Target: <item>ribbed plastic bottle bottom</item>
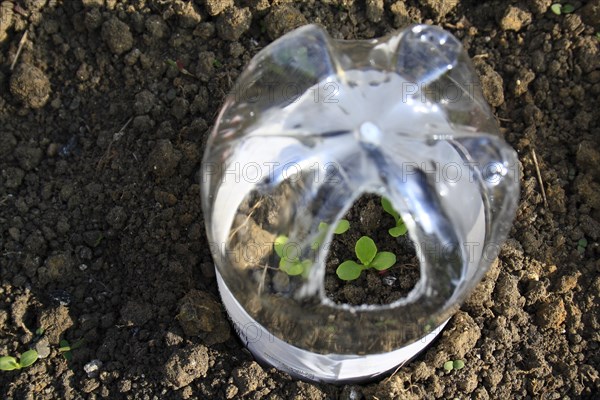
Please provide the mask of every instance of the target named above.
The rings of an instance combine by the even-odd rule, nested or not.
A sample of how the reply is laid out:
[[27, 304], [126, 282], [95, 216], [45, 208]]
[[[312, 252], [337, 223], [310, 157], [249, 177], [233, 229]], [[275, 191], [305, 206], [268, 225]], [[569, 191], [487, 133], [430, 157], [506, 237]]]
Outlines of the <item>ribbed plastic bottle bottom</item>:
[[276, 337], [250, 316], [234, 297], [223, 280], [217, 269], [216, 274], [219, 289], [223, 302], [236, 331], [242, 341], [258, 361], [283, 371], [298, 379], [316, 382], [322, 382], [340, 384], [365, 382], [382, 376], [409, 361], [430, 344], [442, 330], [448, 321], [448, 319], [430, 333], [418, 340], [402, 348], [386, 353], [366, 355], [332, 354], [320, 354], [301, 349], [287, 343]]

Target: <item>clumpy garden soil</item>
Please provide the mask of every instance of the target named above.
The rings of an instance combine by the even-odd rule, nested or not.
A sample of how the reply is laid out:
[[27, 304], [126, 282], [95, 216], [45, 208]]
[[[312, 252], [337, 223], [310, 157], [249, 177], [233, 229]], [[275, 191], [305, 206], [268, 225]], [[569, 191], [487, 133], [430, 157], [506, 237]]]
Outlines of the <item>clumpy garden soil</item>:
[[[326, 273], [325, 288], [328, 297], [337, 303], [343, 303], [352, 305], [371, 304], [388, 304], [406, 296], [414, 288], [420, 277], [420, 265], [415, 250], [415, 246], [407, 235], [394, 238], [388, 234], [388, 229], [394, 227], [396, 223], [392, 216], [384, 212], [381, 203], [381, 197], [374, 195], [365, 195], [358, 199], [344, 217], [350, 224], [350, 229], [342, 235], [334, 235], [326, 262]], [[346, 260], [358, 261], [354, 248], [361, 236], [367, 236], [374, 240], [379, 252], [384, 251], [393, 252], [396, 256], [396, 263], [386, 271], [378, 271], [372, 268], [362, 272], [358, 279], [346, 282], [339, 279], [336, 274], [337, 267]]]
[[[599, 390], [600, 196], [599, 52], [600, 8], [598, 0], [571, 1], [576, 11], [558, 16], [548, 10], [552, 1], [425, 1], [336, 0], [295, 4], [277, 1], [206, 0], [7, 0], [0, 7], [0, 355], [18, 355], [33, 347], [44, 357], [26, 369], [0, 373], [0, 397], [8, 399], [183, 399], [192, 398], [305, 399], [480, 398], [593, 398]], [[497, 116], [504, 138], [517, 150], [522, 166], [521, 201], [509, 240], [484, 280], [432, 346], [389, 379], [362, 385], [335, 386], [306, 383], [256, 363], [231, 331], [219, 299], [200, 208], [201, 183], [196, 176], [206, 138], [227, 92], [253, 55], [284, 32], [307, 22], [322, 24], [335, 38], [364, 39], [382, 35], [411, 22], [435, 23], [455, 33], [474, 60], [486, 98]], [[83, 341], [69, 364], [57, 349], [59, 339]], [[445, 373], [443, 363], [463, 359], [465, 368]], [[15, 68], [10, 68], [27, 31]]]

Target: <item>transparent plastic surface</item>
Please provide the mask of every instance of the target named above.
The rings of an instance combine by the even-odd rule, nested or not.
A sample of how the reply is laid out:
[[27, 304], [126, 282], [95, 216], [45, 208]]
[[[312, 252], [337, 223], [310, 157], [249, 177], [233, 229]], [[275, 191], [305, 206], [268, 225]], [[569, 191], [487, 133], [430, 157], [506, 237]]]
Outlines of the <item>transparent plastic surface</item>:
[[[478, 80], [459, 41], [449, 33], [433, 26], [415, 25], [389, 37], [367, 41], [335, 41], [317, 26], [308, 25], [289, 33], [261, 51], [242, 74], [225, 102], [208, 142], [202, 168], [203, 208], [212, 254], [220, 276], [221, 288], [251, 320], [279, 341], [310, 354], [360, 356], [388, 353], [407, 347], [444, 324], [494, 260], [510, 228], [518, 199], [518, 162], [515, 152], [499, 137], [496, 123], [482, 96]], [[390, 304], [352, 306], [331, 301], [324, 292], [325, 262], [334, 227], [362, 194], [373, 193], [387, 197], [403, 218], [420, 260], [420, 281], [409, 295]], [[290, 259], [302, 260], [302, 273], [287, 276], [284, 283], [275, 284], [275, 276], [282, 273], [273, 242], [285, 235]], [[320, 229], [326, 223], [325, 240]]]

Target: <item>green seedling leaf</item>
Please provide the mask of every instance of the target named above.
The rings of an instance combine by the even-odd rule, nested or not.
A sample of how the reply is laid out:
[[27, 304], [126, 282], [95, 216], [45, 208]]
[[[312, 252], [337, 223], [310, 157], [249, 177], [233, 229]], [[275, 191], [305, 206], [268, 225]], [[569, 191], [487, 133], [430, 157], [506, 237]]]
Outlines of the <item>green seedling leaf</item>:
[[399, 213], [394, 209], [389, 199], [382, 197], [381, 199], [381, 203], [384, 210], [386, 213], [390, 214], [397, 222], [400, 217]]
[[587, 239], [583, 238], [579, 240], [577, 246], [577, 251], [581, 254], [585, 253], [585, 250], [588, 244], [588, 243]]
[[64, 339], [61, 339], [59, 343], [59, 352], [66, 352], [72, 350], [68, 341]]
[[453, 362], [454, 361], [448, 361], [443, 364], [443, 366], [444, 370], [448, 372], [452, 371], [453, 367], [454, 369]]
[[341, 280], [348, 281], [357, 279], [360, 275], [362, 271], [362, 267], [354, 261], [346, 261], [340, 264], [336, 270], [336, 274]]
[[288, 238], [287, 236], [281, 235], [275, 239], [274, 244], [274, 250], [279, 257], [282, 258], [284, 257], [284, 247], [287, 243], [289, 239]]
[[311, 268], [312, 264], [313, 264], [311, 260], [307, 259], [302, 261], [301, 260], [302, 268], [303, 268], [302, 275], [303, 278], [308, 278]]
[[59, 349], [58, 349], [62, 354], [65, 359], [66, 360], [70, 362], [73, 358], [73, 355], [72, 350], [74, 350], [78, 348], [83, 344], [84, 340], [82, 339], [79, 340], [72, 345], [65, 339], [61, 339], [59, 343]]
[[552, 12], [556, 15], [561, 15], [562, 9], [562, 5], [558, 3], [553, 3], [550, 8]]
[[20, 367], [20, 366], [16, 359], [16, 358], [9, 356], [2, 356], [4, 357], [0, 357], [0, 370], [9, 371], [17, 369], [21, 368]]
[[394, 253], [388, 252], [379, 252], [374, 258], [370, 265], [372, 267], [380, 271], [386, 270], [392, 266], [396, 263], [396, 257]]
[[33, 364], [38, 358], [38, 354], [36, 350], [29, 350], [27, 351], [21, 355], [19, 362], [21, 368], [24, 368], [29, 366]]
[[36, 329], [35, 333], [38, 337], [39, 336], [43, 335], [44, 331], [45, 330], [41, 327], [40, 327]]
[[574, 12], [575, 11], [575, 7], [571, 4], [567, 3], [562, 6], [561, 11], [564, 14], [569, 14]]
[[282, 260], [283, 262], [284, 263], [280, 264], [280, 269], [287, 273], [288, 275], [293, 276], [299, 275], [303, 273], [304, 269], [304, 265], [303, 262], [298, 261], [286, 260]]
[[[324, 240], [327, 233], [327, 229], [329, 228], [329, 224], [323, 222], [319, 222], [318, 229], [319, 233], [317, 236], [316, 240], [312, 243], [311, 248], [313, 250], [317, 250]], [[349, 221], [343, 219], [339, 221], [339, 222], [334, 231], [334, 234], [343, 234], [348, 230], [350, 226]]]
[[330, 225], [324, 222], [320, 222], [318, 226], [318, 231], [321, 232], [325, 232], [329, 226]]
[[355, 252], [358, 258], [365, 266], [369, 266], [371, 262], [374, 258], [377, 253], [377, 248], [373, 240], [366, 236], [362, 236], [357, 242], [355, 246]]
[[312, 250], [316, 250], [319, 248], [323, 241], [326, 235], [329, 224], [328, 224], [324, 222], [320, 222], [318, 226], [318, 233], [317, 237], [313, 243], [312, 242], [311, 248]]
[[406, 225], [402, 224], [403, 225], [397, 226], [388, 230], [389, 234], [393, 237], [398, 237], [406, 234], [407, 233], [407, 229]]
[[453, 369], [458, 370], [464, 368], [465, 364], [463, 360], [454, 360], [452, 363]]
[[386, 198], [382, 197], [381, 202], [383, 209], [394, 218], [396, 222], [396, 226], [388, 230], [388, 233], [393, 237], [398, 237], [407, 234], [407, 228], [398, 212], [394, 209], [390, 201]]
[[334, 234], [342, 234], [349, 230], [350, 224], [348, 220], [343, 219], [341, 220], [340, 220], [336, 227], [334, 231]]

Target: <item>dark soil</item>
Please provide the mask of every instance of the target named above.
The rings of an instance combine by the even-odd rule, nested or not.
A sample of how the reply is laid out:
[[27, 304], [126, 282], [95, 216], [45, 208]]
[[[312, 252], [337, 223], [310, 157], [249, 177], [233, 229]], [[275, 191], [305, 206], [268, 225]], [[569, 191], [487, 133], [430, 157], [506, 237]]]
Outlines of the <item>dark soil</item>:
[[[422, 1], [338, 0], [280, 5], [280, 1], [202, 0], [4, 0], [0, 9], [0, 355], [18, 355], [33, 347], [44, 357], [30, 367], [0, 374], [1, 399], [113, 399], [262, 398], [273, 399], [512, 398], [593, 398], [599, 393], [600, 195], [600, 117], [599, 0], [571, 1], [576, 11], [558, 16], [548, 10], [552, 1]], [[258, 365], [232, 333], [219, 299], [200, 206], [200, 183], [196, 177], [206, 137], [227, 92], [252, 56], [275, 38], [305, 21], [323, 24], [335, 38], [363, 39], [381, 36], [409, 22], [437, 23], [458, 36], [475, 62], [486, 98], [493, 107], [506, 140], [518, 151], [523, 170], [521, 200], [513, 230], [496, 263], [435, 344], [389, 379], [361, 386], [318, 385], [297, 381], [274, 369]], [[58, 340], [83, 341], [69, 364], [58, 350]], [[464, 359], [465, 368], [447, 373], [442, 366], [447, 360]], [[15, 68], [10, 68], [27, 31]], [[542, 180], [536, 177], [535, 153]]]
[[[388, 304], [406, 296], [414, 288], [420, 277], [420, 265], [415, 251], [415, 247], [407, 234], [396, 238], [389, 235], [388, 229], [395, 226], [395, 221], [392, 216], [384, 212], [381, 203], [381, 197], [374, 195], [366, 195], [357, 200], [344, 217], [350, 224], [350, 228], [346, 233], [334, 236], [329, 248], [329, 253], [326, 263], [326, 276], [325, 287], [328, 297], [338, 303], [344, 303], [353, 305], [370, 304]], [[361, 236], [367, 236], [373, 239], [379, 251], [387, 251], [395, 254], [397, 261], [393, 266], [383, 272], [372, 269], [364, 271], [358, 279], [351, 281], [341, 281], [336, 274], [337, 267], [346, 260], [358, 261], [354, 248]]]

